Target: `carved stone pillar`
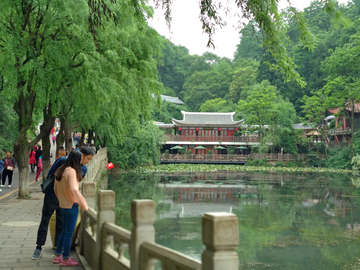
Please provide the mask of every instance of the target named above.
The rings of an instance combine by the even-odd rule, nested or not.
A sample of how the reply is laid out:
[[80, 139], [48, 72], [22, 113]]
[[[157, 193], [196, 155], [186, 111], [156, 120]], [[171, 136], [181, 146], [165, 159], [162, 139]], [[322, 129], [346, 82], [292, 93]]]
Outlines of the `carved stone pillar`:
[[[87, 202], [89, 207], [94, 208], [95, 208], [95, 192], [96, 186], [95, 188], [95, 183], [87, 183], [83, 182], [81, 186], [81, 192]], [[85, 249], [84, 242], [84, 236], [83, 236], [85, 229], [85, 221], [84, 223], [85, 218], [83, 214], [83, 212], [80, 213], [82, 213], [81, 217], [83, 221], [83, 222], [80, 223], [79, 236], [80, 234], [80, 254], [83, 255], [84, 255], [84, 247]]]
[[114, 211], [115, 205], [115, 192], [111, 190], [100, 190], [97, 195], [97, 226], [96, 231], [97, 229], [96, 236], [96, 254], [99, 256], [95, 260], [96, 263], [93, 265], [98, 265], [98, 270], [102, 270], [102, 245], [103, 241], [102, 236], [102, 227], [105, 222], [115, 223], [115, 215]]
[[131, 231], [131, 239], [130, 250], [131, 270], [139, 270], [140, 268], [139, 256], [140, 246], [144, 241], [155, 242], [155, 230], [153, 225], [155, 221], [155, 205], [154, 201], [150, 200], [133, 200], [131, 204], [131, 220], [133, 224]]
[[239, 243], [239, 230], [238, 219], [236, 215], [223, 212], [225, 213], [206, 213], [202, 218], [202, 239], [206, 248], [202, 254], [202, 270], [239, 270], [239, 260], [235, 249]]

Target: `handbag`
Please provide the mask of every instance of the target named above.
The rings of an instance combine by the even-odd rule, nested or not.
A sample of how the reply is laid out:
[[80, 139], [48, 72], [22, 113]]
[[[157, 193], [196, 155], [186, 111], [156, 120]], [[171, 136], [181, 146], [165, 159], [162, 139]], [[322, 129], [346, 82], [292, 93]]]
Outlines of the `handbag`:
[[46, 194], [47, 193], [54, 188], [55, 175], [53, 173], [51, 176], [47, 177], [45, 181], [41, 184], [41, 188], [42, 192]]

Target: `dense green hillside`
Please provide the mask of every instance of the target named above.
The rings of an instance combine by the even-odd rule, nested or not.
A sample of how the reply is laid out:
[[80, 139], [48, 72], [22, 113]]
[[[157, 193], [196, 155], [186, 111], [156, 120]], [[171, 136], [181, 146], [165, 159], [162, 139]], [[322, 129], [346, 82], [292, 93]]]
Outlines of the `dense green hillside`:
[[[350, 76], [357, 80], [356, 74], [343, 74], [337, 73], [334, 61], [330, 62], [329, 58], [345, 48], [357, 46], [358, 30], [360, 10], [360, 0], [353, 0], [351, 4], [339, 6], [343, 16], [349, 20], [345, 26], [333, 22], [329, 14], [324, 11], [324, 4], [320, 1], [313, 1], [309, 7], [304, 10], [303, 15], [307, 20], [309, 28], [316, 38], [316, 48], [309, 51], [299, 39], [300, 32], [296, 23], [290, 19], [291, 9], [282, 10], [282, 14], [287, 31], [287, 49], [297, 66], [297, 70], [306, 83], [306, 86], [302, 87], [294, 82], [285, 82], [279, 70], [271, 70], [268, 65], [275, 62], [268, 51], [264, 50], [262, 42], [262, 35], [255, 23], [251, 21], [240, 31], [241, 35], [233, 60], [219, 57], [211, 53], [206, 53], [202, 56], [190, 55], [187, 49], [181, 46], [176, 46], [164, 38], [162, 40], [162, 58], [158, 63], [159, 80], [165, 85], [165, 94], [177, 96], [185, 101], [188, 110], [194, 111], [231, 111], [239, 109], [241, 118], [247, 114], [237, 107], [239, 100], [246, 101], [248, 95], [266, 81], [276, 88], [277, 97], [293, 104], [298, 116], [305, 116], [306, 112], [302, 109], [304, 95], [311, 96], [317, 91], [321, 90], [331, 79], [340, 76]], [[356, 66], [356, 61], [349, 63]], [[350, 59], [342, 59], [342, 61], [350, 61]]]

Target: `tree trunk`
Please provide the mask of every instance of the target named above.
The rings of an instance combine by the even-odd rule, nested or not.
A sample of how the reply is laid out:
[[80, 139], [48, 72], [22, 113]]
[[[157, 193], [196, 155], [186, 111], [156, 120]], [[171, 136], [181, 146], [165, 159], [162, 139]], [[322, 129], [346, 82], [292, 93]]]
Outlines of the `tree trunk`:
[[69, 152], [71, 151], [73, 146], [72, 142], [71, 131], [72, 131], [71, 128], [68, 118], [66, 118], [64, 124], [64, 133], [65, 143], [65, 147], [68, 151]]
[[93, 134], [93, 129], [89, 129], [88, 132], [88, 143], [91, 144], [92, 144], [93, 138], [94, 137]]
[[43, 179], [44, 182], [45, 180], [48, 172], [50, 168], [50, 159], [51, 143], [50, 141], [51, 131], [54, 126], [55, 122], [55, 118], [52, 113], [51, 103], [47, 107], [47, 109], [43, 110], [43, 117], [44, 121], [42, 126], [41, 127], [40, 131], [42, 140], [42, 147], [43, 151], [42, 155], [43, 171], [42, 173]]
[[106, 147], [106, 143], [107, 139], [105, 135], [103, 141], [103, 146], [101, 147]]
[[24, 198], [29, 196], [29, 171], [28, 154], [31, 148], [31, 146], [28, 142], [26, 136], [20, 136], [23, 138], [18, 138], [15, 143], [14, 148], [14, 153], [17, 160], [18, 167], [19, 173], [19, 186], [18, 197], [20, 198]]
[[[30, 129], [33, 122], [32, 117], [35, 104], [36, 95], [34, 91], [31, 91], [31, 82], [28, 82], [27, 93], [29, 94], [25, 97], [24, 91], [21, 91], [19, 96], [14, 105], [14, 109], [19, 117], [18, 125], [18, 129], [19, 133], [14, 145], [14, 154], [18, 164], [19, 176], [19, 186], [18, 197], [23, 198], [29, 196], [29, 173], [28, 154], [32, 146], [36, 144], [40, 140], [41, 136], [40, 134], [32, 141], [29, 144], [27, 136], [27, 131]], [[24, 85], [19, 84], [18, 87], [22, 87]]]
[[79, 144], [80, 148], [81, 147], [84, 145], [85, 137], [85, 130], [82, 126], [81, 128], [82, 132], [81, 138]]
[[104, 145], [103, 145], [100, 137], [96, 135], [98, 145], [94, 145], [98, 148], [100, 144], [101, 147], [104, 147]]
[[64, 144], [65, 136], [64, 130], [65, 128], [65, 119], [62, 117], [60, 117], [60, 130], [57, 136], [56, 143], [56, 154], [60, 149], [60, 147]]

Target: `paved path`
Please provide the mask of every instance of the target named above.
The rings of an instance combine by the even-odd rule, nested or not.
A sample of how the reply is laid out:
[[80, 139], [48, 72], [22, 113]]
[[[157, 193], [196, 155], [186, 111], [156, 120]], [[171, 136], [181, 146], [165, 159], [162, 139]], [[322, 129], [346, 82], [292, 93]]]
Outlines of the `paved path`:
[[[8, 180], [6, 179], [5, 187], [0, 187], [1, 190], [2, 188], [2, 192], [0, 192], [0, 201], [3, 199], [18, 196], [19, 178], [19, 172], [17, 168], [16, 168], [13, 174], [13, 176], [11, 188], [8, 187]], [[51, 164], [53, 164], [55, 159], [56, 147], [51, 142], [51, 148], [50, 152], [53, 154], [53, 158], [51, 158]], [[29, 180], [30, 184], [36, 183], [35, 182], [36, 173], [29, 173]], [[41, 181], [42, 174], [40, 174], [40, 178], [39, 178]], [[29, 172], [31, 171], [29, 167]]]
[[[33, 182], [30, 186], [31, 199], [17, 199], [17, 193], [18, 176], [13, 179], [12, 188], [4, 188], [0, 196], [4, 197], [4, 190], [9, 189], [7, 195], [12, 191], [15, 195], [10, 195], [0, 200], [0, 270], [15, 270], [35, 268], [46, 269], [64, 269], [58, 265], [52, 263], [54, 250], [52, 248], [50, 233], [48, 233], [47, 241], [42, 250], [42, 257], [38, 260], [32, 260], [31, 257], [36, 246], [37, 229], [41, 219], [41, 213], [44, 195], [41, 193], [40, 182]], [[74, 270], [84, 269], [79, 266], [77, 267], [67, 267], [67, 269]], [[30, 179], [34, 179], [36, 174], [30, 174]], [[78, 260], [76, 255], [73, 251], [71, 256]]]

